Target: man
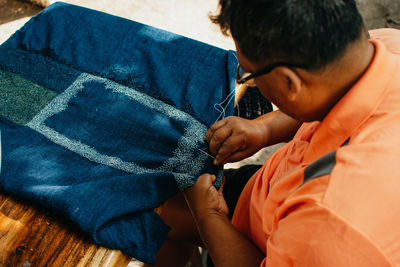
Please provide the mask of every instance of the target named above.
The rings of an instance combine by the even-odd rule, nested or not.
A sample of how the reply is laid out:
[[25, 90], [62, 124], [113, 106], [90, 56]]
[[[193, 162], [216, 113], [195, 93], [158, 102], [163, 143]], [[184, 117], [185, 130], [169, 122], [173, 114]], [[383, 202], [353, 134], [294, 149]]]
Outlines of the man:
[[184, 195], [194, 219], [195, 227], [181, 196], [176, 197], [167, 203], [161, 215], [172, 228], [169, 239], [158, 255], [157, 266], [183, 266], [194, 246], [198, 244], [205, 246], [216, 266], [395, 266], [400, 265], [400, 149], [400, 31], [391, 29], [372, 31], [370, 41], [364, 31], [362, 19], [353, 0], [220, 0], [220, 13], [211, 19], [221, 26], [223, 32], [231, 34], [236, 44], [239, 62], [237, 82], [257, 86], [264, 97], [276, 105], [280, 110], [251, 121], [232, 117], [218, 122], [209, 129], [206, 136], [212, 154], [216, 156], [215, 165], [236, 161], [251, 155], [264, 146], [292, 139], [272, 156], [251, 178], [242, 191], [231, 221], [227, 218], [228, 209], [224, 199], [231, 179], [226, 177], [225, 192], [217, 191], [212, 185], [214, 177], [207, 174], [201, 175], [195, 185], [185, 191]]

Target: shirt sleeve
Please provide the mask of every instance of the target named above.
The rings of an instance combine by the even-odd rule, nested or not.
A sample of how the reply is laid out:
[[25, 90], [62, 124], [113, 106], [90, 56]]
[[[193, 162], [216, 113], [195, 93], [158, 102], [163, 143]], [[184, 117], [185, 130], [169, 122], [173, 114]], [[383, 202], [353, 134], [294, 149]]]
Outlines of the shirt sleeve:
[[310, 267], [323, 266], [327, 267], [332, 266], [338, 267], [345, 266], [392, 266], [388, 260], [374, 243], [362, 231], [358, 229], [326, 207], [308, 203], [296, 206], [283, 218], [279, 221], [277, 229], [273, 231], [267, 242], [267, 255], [261, 265], [270, 267], [297, 266], [305, 266]]

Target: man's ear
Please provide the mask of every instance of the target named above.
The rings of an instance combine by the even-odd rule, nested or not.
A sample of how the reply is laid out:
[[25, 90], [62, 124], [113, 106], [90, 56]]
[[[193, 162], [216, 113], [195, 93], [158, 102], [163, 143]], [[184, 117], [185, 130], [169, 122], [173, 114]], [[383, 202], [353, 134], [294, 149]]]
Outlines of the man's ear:
[[284, 80], [287, 84], [286, 83], [287, 91], [287, 96], [288, 101], [292, 102], [296, 101], [302, 92], [303, 86], [304, 85], [302, 79], [297, 72], [288, 67], [283, 66], [279, 66], [275, 70], [277, 74], [283, 76]]

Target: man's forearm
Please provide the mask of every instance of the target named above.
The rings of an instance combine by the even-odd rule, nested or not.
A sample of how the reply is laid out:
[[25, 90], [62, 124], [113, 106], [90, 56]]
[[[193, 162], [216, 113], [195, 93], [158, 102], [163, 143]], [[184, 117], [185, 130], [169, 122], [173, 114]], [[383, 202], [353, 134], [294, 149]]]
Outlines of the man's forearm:
[[278, 110], [277, 111], [271, 112], [259, 117], [255, 120], [265, 127], [266, 127], [270, 134], [269, 135], [268, 143], [265, 145], [268, 146], [283, 142], [287, 142], [291, 140], [294, 136], [301, 125], [301, 123], [295, 119]]
[[216, 267], [248, 266], [248, 267], [259, 266], [265, 256], [260, 252], [258, 248], [241, 233], [236, 230], [225, 215], [216, 212], [215, 214], [207, 214], [207, 216], [196, 220], [200, 235]]

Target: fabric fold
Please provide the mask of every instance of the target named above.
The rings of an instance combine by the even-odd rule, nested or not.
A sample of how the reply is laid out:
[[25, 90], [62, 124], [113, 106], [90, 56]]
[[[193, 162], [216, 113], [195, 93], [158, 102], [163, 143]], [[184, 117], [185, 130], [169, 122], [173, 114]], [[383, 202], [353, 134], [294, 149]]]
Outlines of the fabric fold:
[[[221, 170], [214, 168], [211, 159], [199, 150], [208, 146], [202, 141], [207, 128], [220, 117], [220, 112], [214, 109], [214, 104], [221, 102], [234, 91], [234, 72], [237, 62], [234, 53], [149, 26], [85, 8], [63, 3], [55, 3], [32, 19], [0, 47], [0, 101], [1, 161], [0, 190], [37, 202], [74, 222], [84, 231], [90, 233], [95, 243], [116, 249], [147, 263], [154, 264], [156, 254], [166, 238], [169, 228], [153, 210], [181, 190], [193, 184], [201, 173], [216, 173], [218, 187], [222, 177]], [[224, 116], [233, 115], [233, 101], [224, 105]]]

